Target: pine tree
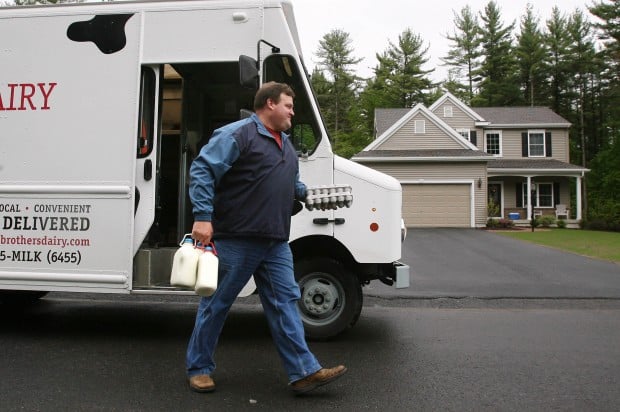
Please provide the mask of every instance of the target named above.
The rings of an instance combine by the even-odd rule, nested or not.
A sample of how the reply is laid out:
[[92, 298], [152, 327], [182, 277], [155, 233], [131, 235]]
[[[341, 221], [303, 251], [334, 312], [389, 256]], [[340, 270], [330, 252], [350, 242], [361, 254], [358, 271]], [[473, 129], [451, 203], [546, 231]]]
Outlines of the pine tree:
[[543, 69], [544, 63], [547, 53], [543, 40], [543, 36], [539, 28], [539, 19], [534, 16], [533, 10], [531, 4], [528, 4], [525, 16], [522, 17], [520, 27], [520, 34], [516, 36], [518, 43], [516, 53], [518, 59], [520, 84], [523, 92], [523, 100], [528, 102], [532, 106], [543, 103], [539, 97], [546, 81]]
[[347, 133], [351, 130], [348, 114], [353, 104], [358, 85], [359, 79], [355, 74], [355, 66], [362, 60], [354, 57], [349, 34], [341, 30], [335, 29], [324, 35], [315, 54], [319, 59], [319, 66], [327, 82], [325, 86], [329, 98], [323, 99], [321, 108], [336, 152], [337, 148], [338, 134]]
[[449, 78], [444, 87], [450, 91], [458, 97], [467, 97], [462, 100], [469, 104], [474, 96], [474, 82], [475, 74], [479, 66], [479, 59], [481, 54], [480, 47], [480, 30], [477, 18], [468, 5], [461, 9], [460, 15], [454, 12], [454, 18], [455, 30], [452, 35], [446, 35], [446, 37], [452, 44], [447, 56], [442, 58], [443, 63], [450, 67], [449, 72]]
[[399, 35], [397, 45], [390, 41], [389, 46], [383, 53], [377, 55], [378, 65], [375, 69], [376, 80], [373, 85], [375, 89], [379, 94], [384, 107], [412, 107], [418, 103], [427, 103], [426, 96], [433, 88], [433, 84], [428, 75], [434, 70], [425, 70], [421, 67], [429, 61], [426, 55], [428, 51], [428, 46], [424, 46], [423, 41], [419, 35], [414, 33], [409, 28]]
[[568, 22], [564, 14], [559, 9], [556, 5], [552, 10], [552, 16], [546, 21], [547, 31], [545, 36], [545, 40], [549, 55], [545, 67], [549, 81], [549, 88], [548, 92], [549, 100], [549, 106], [558, 114], [565, 116], [570, 112], [570, 104], [568, 96], [569, 88], [570, 73], [569, 69], [570, 59], [569, 47], [571, 42], [567, 26]]
[[504, 26], [501, 20], [501, 12], [496, 2], [490, 0], [481, 16], [483, 23], [481, 30], [481, 42], [484, 60], [481, 65], [479, 73], [482, 78], [480, 86], [480, 94], [472, 100], [472, 105], [501, 106], [510, 106], [522, 102], [520, 96], [517, 75], [517, 66], [515, 60], [512, 39], [512, 32], [514, 28], [514, 23]]

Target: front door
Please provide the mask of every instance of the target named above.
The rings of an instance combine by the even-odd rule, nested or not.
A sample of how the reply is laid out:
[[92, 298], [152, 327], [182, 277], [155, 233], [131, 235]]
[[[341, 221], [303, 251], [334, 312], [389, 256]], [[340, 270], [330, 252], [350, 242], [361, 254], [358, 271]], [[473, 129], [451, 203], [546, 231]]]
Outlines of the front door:
[[488, 198], [487, 207], [488, 217], [496, 217], [500, 218], [503, 216], [502, 193], [502, 187], [501, 183], [489, 182], [488, 187]]

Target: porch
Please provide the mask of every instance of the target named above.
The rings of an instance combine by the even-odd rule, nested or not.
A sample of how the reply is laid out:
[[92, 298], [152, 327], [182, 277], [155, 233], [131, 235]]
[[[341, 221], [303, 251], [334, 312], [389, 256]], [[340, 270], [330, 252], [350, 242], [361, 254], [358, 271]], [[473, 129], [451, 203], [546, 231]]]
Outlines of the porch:
[[582, 218], [582, 180], [587, 169], [552, 159], [529, 159], [517, 160], [497, 159], [489, 162], [488, 171], [488, 217], [509, 219], [513, 220], [516, 226], [530, 226], [532, 216], [539, 217], [551, 216], [555, 219], [563, 219], [568, 227], [577, 229]]
[[[537, 218], [549, 216], [556, 220], [562, 220], [565, 222], [566, 228], [572, 228], [576, 229], [580, 227], [580, 220], [572, 217], [570, 210], [567, 210], [567, 215], [562, 214], [558, 216], [556, 208], [533, 208], [533, 215]], [[514, 207], [504, 209], [504, 218], [512, 220], [516, 227], [531, 227], [531, 217], [527, 215], [528, 213], [528, 209], [523, 207], [519, 208]], [[551, 227], [557, 227], [557, 224], [552, 224]]]

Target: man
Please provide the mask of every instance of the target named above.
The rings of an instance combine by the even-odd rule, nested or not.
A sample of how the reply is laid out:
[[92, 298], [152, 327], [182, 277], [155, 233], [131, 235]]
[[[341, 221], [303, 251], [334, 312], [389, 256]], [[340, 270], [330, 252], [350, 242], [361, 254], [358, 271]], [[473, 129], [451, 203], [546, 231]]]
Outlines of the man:
[[282, 132], [291, 128], [294, 92], [287, 84], [271, 82], [262, 86], [255, 96], [254, 105], [255, 115], [216, 130], [208, 143], [200, 152], [191, 166], [190, 196], [195, 220], [192, 231], [193, 238], [205, 244], [215, 239], [219, 260], [219, 283], [216, 292], [210, 297], [200, 299], [195, 325], [187, 350], [187, 372], [191, 389], [200, 392], [210, 392], [216, 388], [211, 375], [215, 368], [214, 351], [228, 312], [237, 295], [253, 274], [274, 342], [288, 375], [291, 389], [297, 393], [304, 393], [332, 381], [346, 373], [346, 368], [342, 365], [328, 369], [322, 368], [305, 341], [303, 325], [296, 306], [301, 293], [294, 278], [292, 253], [288, 244], [291, 216], [294, 199], [303, 200], [306, 195], [306, 187], [299, 179], [297, 154], [287, 135]]

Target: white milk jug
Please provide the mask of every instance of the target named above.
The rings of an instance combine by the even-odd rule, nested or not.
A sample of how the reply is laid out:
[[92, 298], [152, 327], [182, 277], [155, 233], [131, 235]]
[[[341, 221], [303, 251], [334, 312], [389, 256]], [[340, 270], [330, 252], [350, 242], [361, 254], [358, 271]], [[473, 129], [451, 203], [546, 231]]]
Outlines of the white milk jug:
[[183, 240], [179, 249], [175, 253], [173, 260], [170, 283], [173, 286], [192, 288], [194, 288], [196, 280], [198, 260], [202, 252], [194, 246], [194, 240], [186, 235]]
[[204, 253], [202, 253], [198, 260], [198, 266], [196, 283], [194, 288], [196, 293], [201, 296], [211, 296], [216, 290], [218, 282], [218, 274], [219, 260], [216, 255], [213, 247], [210, 245], [204, 249]]

